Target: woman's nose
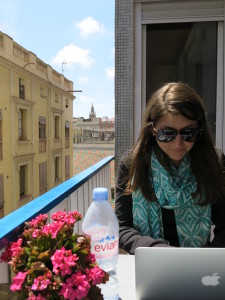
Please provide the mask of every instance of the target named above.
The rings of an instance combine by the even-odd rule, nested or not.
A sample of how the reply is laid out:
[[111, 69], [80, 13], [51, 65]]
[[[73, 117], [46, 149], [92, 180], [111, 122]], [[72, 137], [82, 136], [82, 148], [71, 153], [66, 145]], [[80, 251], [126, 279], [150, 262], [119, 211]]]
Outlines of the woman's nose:
[[177, 134], [173, 141], [174, 145], [176, 145], [176, 147], [178, 147], [183, 144], [184, 141], [181, 134], [179, 133], [177, 133]]

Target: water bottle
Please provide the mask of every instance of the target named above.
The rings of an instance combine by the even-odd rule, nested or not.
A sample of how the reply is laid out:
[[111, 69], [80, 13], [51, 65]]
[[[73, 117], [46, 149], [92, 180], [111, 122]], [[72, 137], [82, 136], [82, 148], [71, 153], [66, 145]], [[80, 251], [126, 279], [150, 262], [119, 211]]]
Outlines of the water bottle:
[[108, 201], [108, 190], [105, 188], [95, 188], [93, 191], [93, 201], [89, 207], [84, 218], [82, 225], [82, 230], [84, 234], [90, 238], [91, 242], [91, 252], [95, 254], [96, 260], [100, 268], [107, 272], [109, 272], [116, 268], [117, 260], [118, 260], [119, 226], [117, 218], [111, 206]]

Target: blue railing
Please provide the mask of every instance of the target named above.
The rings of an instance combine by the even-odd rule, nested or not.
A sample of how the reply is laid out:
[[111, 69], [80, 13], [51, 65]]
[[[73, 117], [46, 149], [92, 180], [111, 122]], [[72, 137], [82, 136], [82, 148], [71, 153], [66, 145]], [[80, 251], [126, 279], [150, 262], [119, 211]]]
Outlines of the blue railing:
[[[6, 216], [0, 220], [0, 250], [4, 248], [8, 243], [17, 239], [18, 235], [22, 232], [25, 222], [35, 217], [40, 214], [44, 214], [48, 213], [50, 218], [51, 210], [66, 209], [67, 211], [76, 209], [84, 216], [85, 213], [92, 200], [92, 191], [94, 187], [100, 186], [107, 187], [110, 191], [111, 187], [111, 181], [110, 162], [114, 160], [114, 156], [109, 156], [75, 176], [56, 187]], [[76, 228], [80, 233], [81, 228]]]

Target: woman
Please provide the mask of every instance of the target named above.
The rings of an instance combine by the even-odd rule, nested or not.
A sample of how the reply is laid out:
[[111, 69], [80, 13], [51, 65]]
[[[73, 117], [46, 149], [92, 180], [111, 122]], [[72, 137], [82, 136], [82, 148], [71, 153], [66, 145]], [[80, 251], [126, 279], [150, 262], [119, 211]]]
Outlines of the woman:
[[[132, 151], [125, 153], [119, 165], [117, 183], [116, 213], [120, 224], [120, 247], [133, 255], [135, 250], [139, 246], [152, 247], [156, 246], [195, 247], [225, 247], [225, 174], [212, 143], [206, 119], [202, 101], [194, 89], [184, 83], [168, 83], [154, 93], [147, 105], [144, 122], [137, 142]], [[214, 224], [214, 231], [210, 230]]]

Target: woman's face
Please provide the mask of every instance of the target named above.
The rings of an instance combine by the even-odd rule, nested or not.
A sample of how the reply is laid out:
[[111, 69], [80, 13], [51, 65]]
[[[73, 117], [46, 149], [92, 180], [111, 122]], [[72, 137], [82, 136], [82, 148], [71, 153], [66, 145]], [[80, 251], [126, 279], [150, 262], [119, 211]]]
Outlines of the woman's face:
[[[183, 140], [181, 134], [178, 133], [174, 139], [173, 138], [170, 142], [164, 143], [166, 142], [161, 142], [156, 138], [157, 143], [158, 145], [165, 154], [172, 160], [176, 167], [177, 166], [178, 166], [181, 161], [184, 157], [192, 148], [194, 144], [194, 142], [187, 142]], [[195, 128], [199, 127], [197, 121], [188, 119], [183, 116], [179, 114], [169, 114], [162, 116], [154, 125], [154, 126], [156, 130], [165, 129], [174, 129], [180, 131], [178, 130], [186, 129]]]

